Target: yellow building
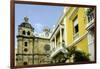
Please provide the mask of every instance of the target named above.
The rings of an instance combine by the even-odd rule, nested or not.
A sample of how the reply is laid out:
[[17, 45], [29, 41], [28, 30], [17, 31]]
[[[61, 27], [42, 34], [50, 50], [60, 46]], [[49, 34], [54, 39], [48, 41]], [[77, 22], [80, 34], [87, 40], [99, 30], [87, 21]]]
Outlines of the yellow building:
[[87, 48], [88, 44], [87, 38], [86, 34], [87, 36], [87, 32], [85, 28], [86, 26], [86, 22], [85, 9], [83, 8], [72, 7], [67, 11], [71, 11], [67, 13], [65, 18], [66, 20], [66, 27], [67, 41], [67, 46], [77, 46], [77, 48], [87, 53], [88, 51], [88, 46]]
[[65, 16], [66, 22], [66, 30], [67, 38], [66, 36], [67, 40], [66, 39], [67, 43], [67, 46], [76, 46], [77, 50], [79, 50], [83, 52], [88, 53], [88, 45], [87, 30], [85, 29], [86, 27], [86, 19], [87, 21], [85, 13], [85, 8], [72, 7], [70, 8], [69, 9], [67, 13], [66, 14], [66, 18]]
[[[74, 58], [75, 56], [75, 52], [70, 58], [66, 58], [68, 57], [68, 53], [67, 48], [71, 47], [75, 47], [77, 51], [79, 51], [85, 54], [85, 56], [89, 56], [90, 53], [90, 61], [94, 61], [94, 48], [95, 50], [94, 45], [94, 34], [93, 30], [91, 34], [90, 32], [92, 31], [88, 29], [90, 25], [91, 28], [91, 26], [94, 27], [94, 20], [93, 22], [94, 17], [93, 16], [89, 16], [89, 14], [87, 17], [87, 13], [88, 8], [82, 7], [65, 7], [64, 9], [64, 13], [60, 19], [59, 20], [57, 26], [56, 26], [52, 35], [50, 39], [50, 43], [51, 42], [55, 45], [51, 46], [53, 45], [50, 46], [54, 48], [52, 50], [53, 52], [51, 54], [51, 59], [56, 61], [53, 62], [58, 63], [64, 62], [63, 63], [67, 62], [67, 63], [71, 62], [75, 62]], [[62, 43], [62, 39], [65, 43], [63, 47]], [[89, 19], [88, 17], [90, 17], [90, 22], [93, 21], [91, 22], [93, 23], [89, 23]], [[79, 58], [79, 60], [80, 62], [82, 58]], [[88, 63], [88, 60], [89, 59], [85, 58], [87, 61]], [[61, 55], [62, 53], [63, 57]], [[94, 11], [93, 14], [94, 16]], [[60, 61], [61, 60], [63, 61]]]

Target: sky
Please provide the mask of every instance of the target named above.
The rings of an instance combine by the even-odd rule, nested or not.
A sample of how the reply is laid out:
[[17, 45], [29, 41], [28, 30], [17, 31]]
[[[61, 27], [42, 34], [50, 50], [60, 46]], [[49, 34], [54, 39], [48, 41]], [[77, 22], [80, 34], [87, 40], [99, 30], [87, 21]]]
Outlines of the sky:
[[42, 32], [42, 30], [44, 26], [48, 26], [50, 28], [54, 27], [52, 26], [58, 23], [57, 22], [59, 18], [63, 13], [63, 8], [65, 7], [55, 6], [51, 6], [37, 5], [31, 5], [27, 4], [29, 5], [25, 4], [16, 4], [15, 7], [15, 26], [17, 26], [15, 30], [19, 29], [18, 28], [18, 24], [19, 26], [24, 20], [23, 19], [26, 15], [29, 19], [29, 23], [34, 27], [36, 32], [38, 33]]
[[18, 25], [19, 25], [25, 20], [23, 19], [26, 15], [29, 19], [29, 23], [33, 26], [34, 30], [35, 28], [34, 32], [39, 33], [41, 33], [44, 27], [46, 26], [50, 28], [51, 30], [55, 24], [56, 25], [61, 15], [62, 16], [63, 15], [63, 11], [64, 7], [60, 6], [54, 6], [40, 5], [36, 5], [22, 4], [15, 4], [15, 35], [16, 33], [15, 38], [18, 33]]

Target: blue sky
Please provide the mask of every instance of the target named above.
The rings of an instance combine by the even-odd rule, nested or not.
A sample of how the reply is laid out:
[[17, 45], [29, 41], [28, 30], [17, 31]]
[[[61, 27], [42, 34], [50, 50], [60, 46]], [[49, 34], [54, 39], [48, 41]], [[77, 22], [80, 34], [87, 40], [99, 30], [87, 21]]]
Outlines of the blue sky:
[[29, 21], [31, 25], [35, 28], [35, 31], [40, 33], [40, 31], [41, 33], [44, 26], [48, 26], [50, 28], [54, 27], [52, 26], [56, 24], [59, 18], [63, 13], [63, 7], [57, 6], [49, 6], [39, 5], [35, 5], [21, 4], [16, 4], [15, 7], [15, 23], [16, 29], [15, 30], [17, 31], [18, 24], [19, 25], [24, 21], [23, 18], [24, 16], [28, 16], [29, 17]]
[[18, 31], [18, 25], [20, 25], [24, 20], [23, 21], [24, 16], [28, 16], [29, 18], [29, 20], [30, 24], [36, 29], [34, 31], [38, 33], [41, 33], [43, 28], [45, 27], [43, 26], [46, 26], [52, 29], [53, 27], [53, 25], [57, 24], [58, 20], [63, 13], [63, 11], [64, 7], [60, 6], [62, 7], [58, 6], [54, 6], [40, 5], [36, 5], [22, 4], [15, 4], [15, 35], [16, 33], [15, 37], [17, 35]]

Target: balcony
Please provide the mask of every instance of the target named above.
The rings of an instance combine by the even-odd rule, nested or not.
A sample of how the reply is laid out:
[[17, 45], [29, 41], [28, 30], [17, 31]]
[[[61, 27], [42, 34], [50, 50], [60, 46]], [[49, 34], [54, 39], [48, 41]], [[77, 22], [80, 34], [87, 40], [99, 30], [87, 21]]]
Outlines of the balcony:
[[57, 47], [56, 45], [56, 48], [53, 48], [50, 53], [50, 58], [52, 58], [57, 55], [61, 52], [65, 54], [67, 53], [66, 47], [65, 46], [60, 44], [61, 45]]
[[87, 30], [91, 30], [94, 26], [95, 18], [95, 12], [93, 8], [91, 8], [87, 10], [87, 14], [88, 22], [86, 28]]

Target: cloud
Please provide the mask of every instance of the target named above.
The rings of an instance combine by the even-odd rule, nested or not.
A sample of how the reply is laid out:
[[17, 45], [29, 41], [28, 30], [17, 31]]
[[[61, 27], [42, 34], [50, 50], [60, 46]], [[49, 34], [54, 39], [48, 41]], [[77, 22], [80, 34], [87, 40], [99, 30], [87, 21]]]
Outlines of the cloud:
[[55, 28], [55, 25], [53, 25], [53, 28]]
[[35, 23], [34, 26], [35, 32], [39, 33], [43, 31], [43, 29], [44, 25], [40, 23]]

